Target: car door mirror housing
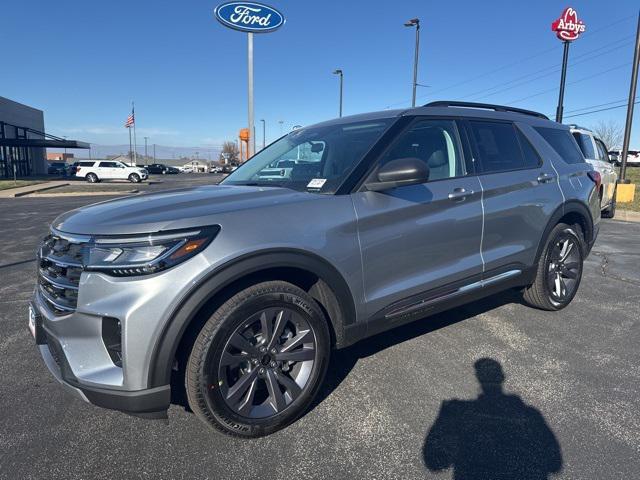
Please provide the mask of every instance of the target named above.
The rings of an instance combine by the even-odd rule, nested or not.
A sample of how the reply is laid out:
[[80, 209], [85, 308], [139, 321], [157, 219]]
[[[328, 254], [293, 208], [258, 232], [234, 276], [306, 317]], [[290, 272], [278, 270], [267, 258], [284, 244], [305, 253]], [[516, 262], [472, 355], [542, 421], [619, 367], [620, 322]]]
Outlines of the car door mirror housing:
[[378, 169], [376, 181], [365, 183], [366, 189], [372, 191], [383, 191], [403, 186], [426, 183], [429, 178], [429, 168], [425, 162], [413, 157], [401, 158], [390, 161]]

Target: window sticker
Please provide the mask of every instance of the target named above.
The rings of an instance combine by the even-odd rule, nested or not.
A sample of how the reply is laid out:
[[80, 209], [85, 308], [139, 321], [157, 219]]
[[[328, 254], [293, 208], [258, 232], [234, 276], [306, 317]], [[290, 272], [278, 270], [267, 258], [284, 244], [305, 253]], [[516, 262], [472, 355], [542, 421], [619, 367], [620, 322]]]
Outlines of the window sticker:
[[319, 178], [314, 178], [308, 183], [307, 188], [311, 188], [320, 189], [325, 184], [326, 180], [327, 179]]

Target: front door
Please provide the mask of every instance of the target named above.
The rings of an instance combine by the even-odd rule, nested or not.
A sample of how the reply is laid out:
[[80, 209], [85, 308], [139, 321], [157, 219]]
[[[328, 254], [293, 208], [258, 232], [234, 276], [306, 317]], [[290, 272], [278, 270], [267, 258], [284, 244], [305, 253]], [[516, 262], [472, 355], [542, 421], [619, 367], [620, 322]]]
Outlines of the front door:
[[379, 159], [377, 167], [395, 159], [413, 157], [423, 161], [430, 167], [429, 181], [423, 184], [399, 187], [384, 192], [362, 191], [351, 194], [357, 217], [364, 278], [363, 283], [368, 314], [372, 316], [388, 306], [406, 298], [426, 294], [435, 289], [480, 275], [482, 271], [480, 244], [482, 229], [482, 211], [479, 179], [473, 174], [471, 163], [466, 164], [457, 124], [454, 120], [416, 118]]

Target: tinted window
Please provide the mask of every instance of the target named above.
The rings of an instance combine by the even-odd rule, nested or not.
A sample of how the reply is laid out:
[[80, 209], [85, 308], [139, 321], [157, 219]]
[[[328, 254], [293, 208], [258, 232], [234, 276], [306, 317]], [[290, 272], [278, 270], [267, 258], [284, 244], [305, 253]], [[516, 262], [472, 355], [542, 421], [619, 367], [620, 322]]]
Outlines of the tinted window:
[[117, 167], [117, 164], [114, 162], [100, 162], [99, 167], [108, 168], [112, 168]]
[[397, 139], [391, 148], [382, 158], [381, 165], [393, 160], [404, 158], [416, 158], [427, 164], [429, 168], [429, 181], [466, 175], [462, 159], [457, 130], [454, 120], [419, 120]]
[[584, 163], [584, 157], [570, 133], [566, 130], [553, 128], [537, 127], [535, 129], [559, 155], [565, 162], [571, 164], [580, 163]]
[[585, 158], [591, 159], [595, 159], [596, 157], [593, 146], [590, 136], [577, 132], [573, 132], [572, 134], [576, 140]]
[[480, 121], [470, 121], [471, 127], [477, 146], [483, 173], [496, 172], [520, 169], [531, 167], [525, 160], [513, 125], [509, 123], [488, 122]]
[[523, 154], [525, 163], [528, 168], [534, 168], [542, 164], [541, 158], [529, 141], [521, 131], [517, 130], [518, 139], [519, 139]]
[[78, 165], [82, 167], [93, 167], [95, 162], [79, 162], [79, 164]]

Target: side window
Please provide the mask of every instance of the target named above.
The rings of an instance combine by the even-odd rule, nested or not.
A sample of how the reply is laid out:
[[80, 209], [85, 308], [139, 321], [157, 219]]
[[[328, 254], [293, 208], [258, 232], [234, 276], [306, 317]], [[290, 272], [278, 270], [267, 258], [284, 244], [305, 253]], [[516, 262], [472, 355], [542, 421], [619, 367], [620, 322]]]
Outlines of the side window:
[[569, 131], [557, 128], [535, 127], [535, 129], [547, 142], [565, 162], [569, 164], [584, 163], [585, 161], [583, 155], [576, 142], [569, 132]]
[[608, 162], [610, 161], [608, 153], [604, 144], [601, 140], [597, 139], [595, 139], [596, 145], [598, 152], [598, 159], [604, 161]]
[[383, 165], [393, 160], [412, 157], [421, 160], [429, 166], [429, 181], [462, 176], [466, 174], [462, 157], [458, 132], [454, 120], [447, 120], [426, 119], [416, 121], [411, 127], [397, 138], [391, 148], [384, 154], [379, 165]]
[[482, 172], [487, 173], [491, 173], [530, 168], [537, 166], [539, 162], [537, 160], [534, 165], [525, 160], [516, 132], [514, 125], [510, 123], [483, 121], [469, 121], [478, 150]]
[[115, 162], [100, 162], [98, 166], [102, 168], [113, 168], [117, 166]]
[[585, 158], [590, 159], [595, 159], [596, 157], [592, 142], [590, 136], [577, 132], [573, 132], [572, 134], [576, 140]]
[[526, 163], [527, 168], [535, 168], [541, 166], [542, 162], [541, 158], [535, 149], [530, 142], [526, 137], [520, 130], [516, 129], [517, 130], [517, 134], [524, 157], [525, 165]]
[[92, 167], [94, 166], [94, 162], [79, 162], [79, 164], [78, 165], [82, 167]]

